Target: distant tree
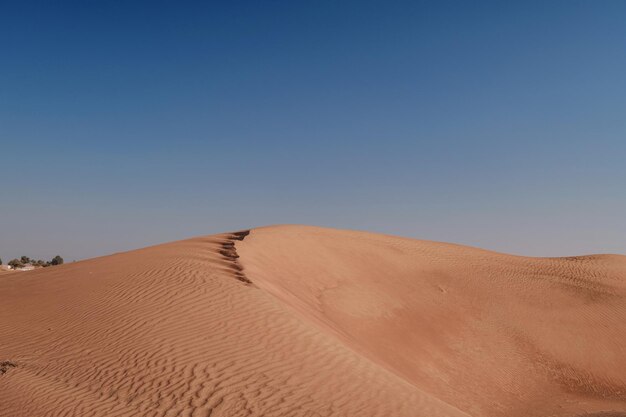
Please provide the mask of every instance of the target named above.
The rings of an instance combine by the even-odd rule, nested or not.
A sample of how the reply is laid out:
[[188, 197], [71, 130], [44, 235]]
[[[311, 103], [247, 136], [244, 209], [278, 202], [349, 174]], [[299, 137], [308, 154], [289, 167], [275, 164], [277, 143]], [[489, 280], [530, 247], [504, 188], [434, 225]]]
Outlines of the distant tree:
[[8, 265], [12, 267], [13, 269], [20, 268], [21, 268], [25, 265], [18, 259], [12, 259], [14, 260], [9, 261]]
[[50, 265], [60, 265], [64, 263], [64, 262], [63, 258], [58, 255], [57, 255], [50, 261]]
[[31, 264], [34, 266], [38, 266], [41, 267], [45, 266], [46, 262], [42, 260], [31, 260]]
[[20, 261], [23, 263], [21, 264], [26, 264], [30, 263], [31, 260], [30, 259], [28, 256], [21, 256]]
[[2, 265], [2, 261], [0, 257], [0, 265]]

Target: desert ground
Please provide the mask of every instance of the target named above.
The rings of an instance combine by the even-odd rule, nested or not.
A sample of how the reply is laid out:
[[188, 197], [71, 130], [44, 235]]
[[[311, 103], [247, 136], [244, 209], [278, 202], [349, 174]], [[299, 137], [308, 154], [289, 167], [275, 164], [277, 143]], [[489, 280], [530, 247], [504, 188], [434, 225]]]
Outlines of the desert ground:
[[626, 417], [626, 255], [595, 255], [564, 258], [528, 258], [463, 246], [368, 233], [303, 226], [274, 226], [179, 241], [69, 264], [0, 276], [0, 417], [68, 416], [316, 416], [615, 417]]

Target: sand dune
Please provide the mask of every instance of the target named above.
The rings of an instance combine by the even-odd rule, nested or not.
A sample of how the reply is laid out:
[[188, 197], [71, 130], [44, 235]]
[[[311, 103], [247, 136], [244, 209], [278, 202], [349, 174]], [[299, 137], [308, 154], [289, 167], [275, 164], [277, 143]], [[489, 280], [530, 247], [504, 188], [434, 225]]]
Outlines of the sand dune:
[[517, 257], [460, 246], [365, 233], [297, 226], [280, 226], [186, 240], [56, 267], [0, 276], [0, 416], [545, 416], [626, 417], [626, 256], [610, 255], [555, 259]]

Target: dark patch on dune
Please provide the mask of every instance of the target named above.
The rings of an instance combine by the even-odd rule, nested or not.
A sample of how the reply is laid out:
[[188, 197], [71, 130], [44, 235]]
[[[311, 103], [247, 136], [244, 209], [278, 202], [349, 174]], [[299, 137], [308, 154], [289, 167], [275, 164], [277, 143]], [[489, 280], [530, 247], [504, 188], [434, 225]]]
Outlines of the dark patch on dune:
[[0, 375], [2, 375], [4, 374], [11, 368], [17, 367], [17, 364], [13, 363], [15, 362], [7, 361], [1, 361], [0, 364]]
[[228, 261], [228, 266], [233, 272], [234, 277], [238, 280], [249, 285], [253, 283], [246, 276], [243, 271], [243, 267], [238, 260], [239, 256], [237, 253], [235, 245], [235, 241], [243, 241], [250, 233], [249, 229], [232, 233], [228, 236], [226, 241], [222, 243], [219, 253]]
[[228, 258], [233, 260], [238, 258], [239, 257], [234, 249], [223, 249], [219, 251], [220, 254]]
[[233, 239], [241, 241], [243, 241], [245, 237], [249, 235], [250, 234], [250, 230], [243, 230], [245, 231], [240, 231], [232, 233], [233, 237], [234, 235]]

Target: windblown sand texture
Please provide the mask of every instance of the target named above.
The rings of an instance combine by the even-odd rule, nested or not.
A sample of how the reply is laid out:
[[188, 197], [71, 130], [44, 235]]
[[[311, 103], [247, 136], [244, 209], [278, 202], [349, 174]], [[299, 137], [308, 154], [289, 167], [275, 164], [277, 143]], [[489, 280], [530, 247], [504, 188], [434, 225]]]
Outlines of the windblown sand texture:
[[524, 258], [455, 245], [356, 232], [300, 226], [278, 226], [186, 240], [75, 263], [0, 277], [0, 416], [424, 416], [521, 416], [626, 417], [626, 256], [602, 255], [571, 258]]

